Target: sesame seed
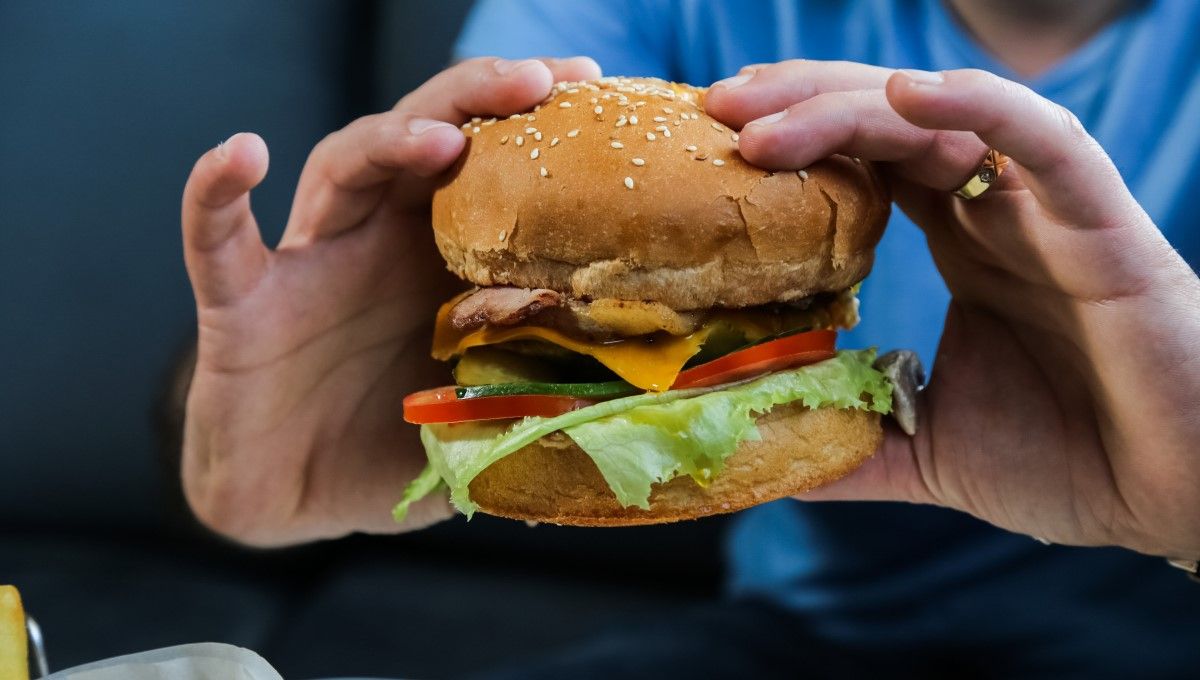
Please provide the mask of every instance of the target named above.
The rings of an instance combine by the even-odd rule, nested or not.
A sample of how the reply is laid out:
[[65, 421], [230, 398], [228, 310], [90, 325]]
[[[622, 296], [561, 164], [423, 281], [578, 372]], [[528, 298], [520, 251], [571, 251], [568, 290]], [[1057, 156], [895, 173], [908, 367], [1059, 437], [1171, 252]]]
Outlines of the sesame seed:
[[497, 119], [493, 117], [483, 122], [482, 125], [487, 126], [494, 125], [497, 121]]
[[560, 141], [558, 137], [553, 137], [550, 143], [551, 148], [552, 147], [556, 146], [559, 142]]
[[567, 101], [563, 101], [558, 104], [559, 108], [569, 108], [572, 106], [571, 102]]
[[733, 133], [731, 136], [731, 140], [736, 143], [737, 142], [738, 142], [740, 138], [738, 133]]
[[537, 141], [542, 141], [543, 137], [543, 134], [539, 131], [534, 133], [534, 139]]
[[481, 128], [479, 126], [475, 126], [471, 129], [474, 134], [478, 134], [480, 132]]
[[524, 137], [519, 135], [515, 137], [515, 144], [519, 147], [523, 145], [524, 143]]
[[524, 131], [527, 134], [532, 134], [536, 132], [538, 130], [534, 127], [526, 127]]
[[669, 138], [671, 137], [671, 133], [668, 129], [664, 129], [663, 128], [662, 133], [664, 137]]
[[656, 116], [653, 118], [654, 122], [663, 123], [667, 121], [667, 118], [663, 116]]
[[503, 145], [507, 143], [509, 139], [509, 135], [504, 135], [500, 140], [500, 144]]
[[694, 112], [690, 114], [690, 118], [693, 120], [698, 120], [699, 118], [699, 114]]
[[578, 87], [572, 87], [568, 89], [565, 91], [569, 94], [575, 94], [579, 92], [579, 91]]
[[624, 177], [624, 184], [627, 189], [634, 189], [634, 180], [630, 177]]
[[709, 125], [714, 129], [720, 131], [722, 130], [722, 127], [717, 123], [714, 122]]
[[520, 118], [522, 114], [513, 113], [515, 114], [512, 114], [508, 117], [510, 120]]
[[599, 105], [597, 105], [593, 110], [595, 114], [599, 115], [603, 113], [603, 107]]
[[808, 178], [808, 174], [804, 169], [797, 171], [797, 174], [802, 181], [807, 180]]
[[498, 236], [498, 240], [502, 242], [506, 239], [507, 235], [507, 231], [502, 229]]
[[617, 141], [612, 141], [610, 144], [612, 148], [616, 149], [620, 149], [624, 148], [624, 146], [621, 142]]
[[697, 146], [693, 145], [689, 145], [684, 149], [689, 152], [693, 152], [697, 151]]
[[718, 166], [719, 167], [725, 165], [725, 161], [721, 159], [717, 158], [712, 160], [712, 162], [714, 166]]
[[655, 130], [662, 132], [663, 131], [667, 131], [668, 129], [666, 125], [659, 125], [655, 127]]
[[472, 116], [471, 121], [473, 124], [477, 124], [481, 122], [483, 118], [479, 117], [473, 117]]
[[580, 131], [579, 129], [573, 129], [567, 133], [567, 137], [569, 138], [573, 138], [577, 137]]
[[632, 115], [629, 120], [631, 124], [636, 125], [638, 122], [638, 118], [636, 115]]
[[534, 122], [537, 118], [533, 115], [531, 114], [526, 116], [526, 120], [529, 122]]
[[656, 137], [653, 133], [648, 132], [646, 135], [646, 139], [649, 141], [653, 141], [657, 138]]
[[705, 160], [709, 157], [707, 153], [705, 152], [706, 153], [701, 153], [696, 156], [695, 159], [701, 161]]
[[472, 125], [468, 122], [469, 123], [464, 123], [461, 127], [461, 129], [465, 130], [470, 128], [471, 126]]
[[634, 104], [635, 108], [639, 108], [646, 105], [647, 102], [643, 101], [639, 101]]
[[669, 114], [673, 114], [674, 112], [672, 108], [668, 107], [663, 107], [662, 109], [665, 113]]
[[634, 158], [633, 157], [632, 162], [635, 166], [644, 166], [645, 162], [644, 159], [640, 158]]
[[540, 156], [540, 152], [539, 148], [534, 148], [530, 153], [530, 158], [532, 159], [536, 159]]
[[547, 169], [543, 166], [539, 168], [539, 173], [541, 177], [545, 178], [549, 176]]
[[622, 127], [626, 125], [628, 121], [627, 121], [626, 117], [622, 115], [615, 123], [615, 127]]

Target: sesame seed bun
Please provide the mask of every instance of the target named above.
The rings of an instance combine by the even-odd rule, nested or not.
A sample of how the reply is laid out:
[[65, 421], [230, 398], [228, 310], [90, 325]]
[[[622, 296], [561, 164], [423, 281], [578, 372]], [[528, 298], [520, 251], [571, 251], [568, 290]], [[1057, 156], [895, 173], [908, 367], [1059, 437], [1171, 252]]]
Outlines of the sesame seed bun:
[[879, 415], [869, 411], [829, 408], [810, 410], [794, 403], [777, 407], [756, 421], [762, 440], [743, 442], [705, 489], [686, 476], [653, 486], [649, 510], [621, 506], [591, 459], [562, 432], [549, 435], [492, 464], [470, 483], [470, 497], [486, 513], [510, 518], [577, 526], [621, 526], [670, 522], [734, 511], [806, 491], [851, 473], [877, 449], [882, 437]]
[[678, 310], [759, 305], [844, 289], [865, 278], [889, 211], [889, 191], [870, 164], [838, 155], [800, 171], [770, 172], [747, 164], [737, 152], [736, 133], [704, 113], [702, 89], [643, 78], [607, 80], [558, 84], [550, 97], [532, 113], [499, 120], [475, 120], [465, 126], [469, 148], [434, 196], [432, 218], [437, 243], [452, 272], [476, 284], [548, 288], [577, 297], [656, 301]]

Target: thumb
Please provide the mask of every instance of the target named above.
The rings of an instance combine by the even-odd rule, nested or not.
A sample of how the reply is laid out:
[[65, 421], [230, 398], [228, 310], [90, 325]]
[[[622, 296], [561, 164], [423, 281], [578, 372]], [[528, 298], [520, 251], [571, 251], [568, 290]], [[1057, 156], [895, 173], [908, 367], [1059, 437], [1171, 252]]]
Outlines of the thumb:
[[878, 501], [899, 501], [928, 504], [939, 504], [922, 472], [922, 462], [918, 452], [927, 427], [917, 431], [916, 437], [908, 437], [888, 418], [884, 423], [884, 435], [882, 443], [874, 455], [853, 472], [843, 478], [796, 496], [798, 500], [809, 501], [865, 500]]
[[268, 165], [268, 151], [262, 139], [251, 133], [239, 133], [206, 153], [196, 162], [184, 190], [182, 212], [183, 238], [185, 261], [198, 306], [219, 306], [233, 302], [253, 288], [265, 271], [268, 251], [262, 242], [258, 227], [250, 208], [249, 191], [264, 179]]

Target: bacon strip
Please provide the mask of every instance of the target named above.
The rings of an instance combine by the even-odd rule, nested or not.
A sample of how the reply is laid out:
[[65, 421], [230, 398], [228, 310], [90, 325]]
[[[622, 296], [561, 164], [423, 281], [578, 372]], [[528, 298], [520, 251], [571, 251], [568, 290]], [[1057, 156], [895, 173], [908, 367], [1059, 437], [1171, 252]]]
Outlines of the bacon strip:
[[546, 309], [558, 306], [563, 302], [562, 296], [555, 291], [547, 289], [532, 289], [507, 286], [493, 286], [480, 289], [461, 301], [451, 310], [450, 317], [451, 324], [458, 330], [474, 330], [485, 325], [514, 326]]
[[703, 312], [678, 312], [656, 302], [609, 299], [586, 301], [576, 299], [549, 289], [531, 289], [508, 286], [481, 287], [453, 307], [450, 313], [450, 323], [459, 331], [471, 331], [487, 325], [500, 327], [526, 324], [552, 328], [573, 336], [598, 341], [645, 335], [661, 331], [674, 335], [685, 335], [693, 331], [704, 316]]

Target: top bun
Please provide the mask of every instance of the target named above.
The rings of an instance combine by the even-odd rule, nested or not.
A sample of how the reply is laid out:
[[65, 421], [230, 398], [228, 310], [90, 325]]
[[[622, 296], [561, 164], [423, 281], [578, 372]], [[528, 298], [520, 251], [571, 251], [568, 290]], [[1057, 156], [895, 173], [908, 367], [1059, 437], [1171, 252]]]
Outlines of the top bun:
[[653, 300], [678, 310], [759, 305], [844, 289], [866, 277], [890, 209], [889, 190], [869, 163], [836, 155], [799, 171], [771, 172], [748, 164], [738, 153], [737, 133], [704, 113], [702, 89], [646, 78], [605, 78], [595, 81], [557, 84], [549, 98], [528, 114], [467, 123], [467, 149], [433, 198], [433, 226], [437, 244], [451, 271], [475, 284], [548, 288], [581, 298]]

